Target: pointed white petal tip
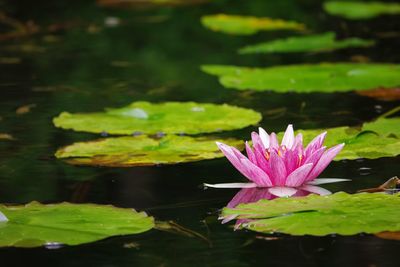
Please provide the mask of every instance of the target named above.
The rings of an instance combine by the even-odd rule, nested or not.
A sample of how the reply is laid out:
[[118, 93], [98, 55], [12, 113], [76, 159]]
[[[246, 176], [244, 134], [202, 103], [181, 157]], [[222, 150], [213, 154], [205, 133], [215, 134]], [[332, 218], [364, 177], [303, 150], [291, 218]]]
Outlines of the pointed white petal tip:
[[8, 220], [8, 219], [1, 211], [0, 214], [0, 223], [5, 222], [9, 221]]
[[239, 215], [236, 214], [231, 215], [225, 216], [221, 216], [217, 219], [222, 220], [221, 223], [224, 224], [229, 222], [233, 220]]
[[259, 131], [259, 135], [262, 142], [265, 148], [269, 148], [269, 144], [270, 144], [269, 140], [269, 136], [268, 134], [263, 128], [259, 127], [258, 129]]
[[269, 192], [274, 195], [278, 197], [289, 197], [297, 193], [298, 190], [296, 188], [286, 187], [272, 187], [268, 189]]
[[254, 183], [230, 183], [212, 184], [205, 183], [202, 185], [206, 188], [242, 188], [254, 188], [258, 186]]
[[307, 183], [307, 184], [312, 185], [318, 185], [332, 183], [340, 182], [351, 181], [351, 179], [335, 178], [317, 178], [319, 179], [315, 179]]

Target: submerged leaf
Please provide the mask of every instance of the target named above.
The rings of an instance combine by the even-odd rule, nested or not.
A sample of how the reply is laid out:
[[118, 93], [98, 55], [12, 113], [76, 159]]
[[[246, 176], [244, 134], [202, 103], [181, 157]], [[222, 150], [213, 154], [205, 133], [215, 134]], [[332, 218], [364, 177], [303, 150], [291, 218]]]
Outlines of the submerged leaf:
[[245, 35], [249, 35], [254, 34], [260, 31], [285, 30], [304, 30], [305, 28], [304, 24], [299, 23], [291, 21], [286, 21], [279, 19], [274, 19], [265, 17], [257, 18], [259, 17], [246, 16], [230, 15], [222, 14], [213, 15], [203, 16], [201, 19], [202, 24], [206, 27], [214, 31], [218, 31], [223, 32], [228, 34]]
[[161, 103], [135, 102], [125, 107], [113, 109], [106, 109], [105, 112], [89, 113], [80, 113], [72, 114], [67, 112], [63, 112], [53, 120], [55, 126], [65, 129], [71, 129], [78, 131], [97, 133], [105, 132], [111, 134], [129, 135], [136, 133], [156, 134], [160, 132], [170, 134], [182, 134], [180, 133], [193, 134], [215, 132], [223, 130], [230, 130], [243, 128], [257, 123], [261, 120], [261, 116], [258, 112], [248, 109], [228, 105], [204, 104], [192, 102], [169, 102]]
[[216, 65], [206, 65], [202, 66], [202, 70], [209, 74], [219, 76], [220, 83], [226, 87], [241, 90], [254, 89], [252, 90], [263, 91], [270, 90], [282, 93], [293, 91], [300, 93], [319, 92], [341, 92], [357, 90], [362, 90], [380, 87], [395, 87], [400, 85], [400, 65], [390, 64], [375, 64], [335, 63], [327, 64], [282, 66], [265, 68], [252, 68], [232, 66]]
[[109, 206], [90, 204], [77, 204], [65, 203], [44, 205], [36, 202], [32, 202], [23, 206], [10, 206], [0, 205], [0, 212], [7, 216], [9, 221], [4, 223], [0, 223], [0, 247], [8, 246], [23, 247], [33, 247], [50, 245], [54, 244], [63, 245], [76, 245], [100, 240], [111, 236], [136, 234], [151, 230], [154, 226], [153, 218], [148, 216], [142, 212], [139, 213], [132, 209], [126, 209]]
[[243, 146], [243, 141], [232, 139], [214, 139], [201, 137], [197, 138], [186, 136], [179, 136], [169, 135], [160, 139], [155, 139], [145, 136], [108, 138], [95, 141], [85, 142], [79, 142], [63, 148], [56, 152], [56, 158], [67, 159], [68, 163], [86, 165], [114, 166], [125, 167], [162, 164], [171, 164], [196, 161], [223, 157], [223, 155], [218, 149], [215, 143], [217, 141], [226, 142], [233, 146]]
[[396, 3], [380, 2], [357, 2], [347, 1], [349, 2], [341, 1], [330, 1], [324, 3], [324, 8], [326, 12], [332, 15], [340, 16], [349, 19], [357, 20], [360, 19], [369, 19], [380, 15], [387, 14], [395, 15], [393, 14], [400, 14], [400, 4]]
[[265, 53], [282, 53], [305, 52], [320, 52], [351, 47], [366, 47], [374, 45], [374, 41], [370, 40], [366, 40], [358, 38], [351, 38], [340, 40], [336, 40], [336, 35], [332, 32], [327, 32], [327, 33], [305, 36], [299, 36], [291, 37], [284, 39], [279, 39], [267, 42], [247, 46], [240, 49], [238, 53], [242, 54]]
[[351, 235], [359, 233], [378, 233], [384, 231], [400, 231], [400, 212], [399, 208], [400, 202], [400, 194], [392, 195], [380, 193], [372, 193], [350, 194], [340, 192], [332, 195], [324, 196], [312, 195], [300, 198], [280, 198], [273, 200], [262, 200], [256, 203], [242, 204], [232, 209], [226, 207], [223, 211], [223, 217], [236, 215], [239, 220], [246, 220], [242, 227], [251, 230], [264, 233], [272, 233], [276, 232], [297, 235], [310, 235], [321, 236], [330, 234]]

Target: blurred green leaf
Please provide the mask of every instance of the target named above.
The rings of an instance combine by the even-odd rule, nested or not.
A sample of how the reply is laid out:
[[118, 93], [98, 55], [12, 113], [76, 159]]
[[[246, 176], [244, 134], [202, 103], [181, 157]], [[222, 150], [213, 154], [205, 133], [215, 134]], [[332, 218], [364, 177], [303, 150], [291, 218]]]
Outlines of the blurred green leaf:
[[390, 64], [366, 64], [344, 63], [323, 63], [325, 64], [280, 66], [265, 68], [254, 68], [220, 65], [203, 65], [202, 70], [209, 74], [219, 76], [219, 81], [224, 87], [242, 90], [246, 90], [250, 89], [260, 91], [265, 91], [269, 90], [282, 93], [294, 91], [299, 93], [320, 92], [340, 92], [370, 89], [380, 87], [386, 87], [390, 88], [400, 85], [400, 65]]
[[340, 16], [351, 20], [368, 19], [381, 15], [386, 14], [392, 14], [390, 15], [400, 14], [400, 4], [396, 3], [378, 2], [348, 2], [331, 1], [323, 3], [324, 8], [326, 12], [332, 15]]
[[214, 31], [223, 32], [228, 34], [241, 35], [249, 35], [254, 34], [260, 31], [289, 30], [295, 30], [300, 31], [305, 29], [305, 26], [303, 24], [291, 21], [287, 21], [279, 19], [275, 19], [264, 17], [243, 16], [222, 14], [215, 15], [211, 15], [203, 16], [201, 19], [202, 24], [206, 27]]
[[246, 46], [238, 50], [240, 54], [269, 53], [283, 53], [306, 52], [320, 52], [346, 48], [351, 47], [366, 47], [374, 45], [374, 41], [370, 40], [366, 40], [358, 38], [349, 38], [341, 40], [336, 40], [336, 35], [332, 32], [327, 32], [327, 33], [305, 36], [296, 36], [283, 39], [279, 39], [267, 42]]

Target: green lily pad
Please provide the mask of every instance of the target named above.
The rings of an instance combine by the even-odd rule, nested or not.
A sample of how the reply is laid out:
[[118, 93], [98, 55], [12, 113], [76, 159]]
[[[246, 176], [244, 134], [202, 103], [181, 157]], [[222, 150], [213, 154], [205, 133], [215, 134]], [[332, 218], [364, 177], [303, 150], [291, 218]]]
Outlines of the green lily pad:
[[141, 233], [149, 230], [154, 227], [154, 223], [153, 218], [148, 216], [143, 212], [137, 212], [133, 209], [117, 208], [112, 206], [108, 206], [91, 204], [75, 204], [67, 203], [43, 205], [37, 202], [33, 202], [22, 206], [10, 206], [0, 205], [0, 211], [8, 218], [8, 222], [0, 222], [0, 247], [8, 246], [23, 247], [36, 247], [46, 245], [76, 245], [91, 242], [118, 235], [128, 235]]
[[283, 53], [306, 52], [320, 52], [346, 48], [351, 47], [366, 47], [374, 45], [374, 41], [370, 40], [366, 40], [358, 38], [349, 38], [341, 40], [336, 40], [336, 35], [332, 32], [327, 32], [327, 33], [305, 36], [298, 36], [275, 40], [247, 46], [238, 50], [240, 54], [269, 53]]
[[382, 15], [387, 14], [391, 15], [400, 14], [400, 4], [396, 3], [380, 2], [348, 2], [330, 1], [323, 4], [326, 12], [332, 15], [340, 16], [349, 19], [353, 20], [368, 19]]
[[220, 83], [225, 87], [241, 90], [254, 89], [252, 90], [263, 91], [270, 90], [282, 93], [294, 91], [299, 93], [320, 92], [342, 92], [356, 90], [363, 90], [381, 87], [391, 88], [400, 85], [400, 65], [388, 64], [367, 64], [343, 63], [327, 64], [281, 66], [265, 68], [252, 68], [232, 66], [216, 65], [208, 65], [202, 66], [202, 70], [209, 74], [219, 76]]
[[[361, 129], [357, 129], [349, 127], [341, 127], [326, 129], [301, 130], [297, 131], [303, 134], [304, 143], [308, 143], [316, 136], [323, 131], [327, 131], [327, 136], [324, 145], [330, 147], [340, 143], [345, 143], [343, 150], [336, 156], [334, 160], [366, 158], [373, 159], [384, 157], [392, 157], [400, 154], [400, 139], [397, 137], [400, 136], [400, 118], [393, 118], [389, 119], [384, 118], [364, 124]], [[283, 137], [283, 132], [279, 134]]]
[[233, 209], [226, 208], [222, 211], [224, 216], [237, 215], [237, 219], [243, 219], [250, 220], [249, 222], [242, 224], [242, 227], [255, 231], [265, 233], [272, 233], [276, 232], [294, 235], [309, 235], [322, 236], [330, 234], [351, 235], [359, 233], [376, 233], [384, 231], [400, 231], [400, 194], [390, 195], [382, 193], [372, 193], [350, 194], [340, 192], [332, 195], [326, 196], [311, 195], [306, 197], [296, 198], [280, 198], [269, 201], [267, 200], [262, 200], [256, 203], [242, 204]]
[[393, 135], [397, 137], [398, 138], [400, 138], [400, 118], [391, 118], [389, 119], [385, 118], [381, 118], [377, 120], [372, 122], [364, 123], [363, 127], [361, 128], [365, 131], [373, 131], [378, 133], [382, 135], [389, 136]]
[[161, 132], [169, 134], [194, 134], [214, 132], [225, 130], [230, 130], [243, 128], [258, 123], [261, 119], [261, 114], [253, 110], [227, 105], [203, 104], [192, 102], [169, 102], [161, 103], [135, 102], [125, 107], [113, 109], [106, 109], [105, 112], [71, 114], [65, 111], [53, 120], [56, 127], [78, 131], [97, 133], [106, 132], [110, 134], [130, 135], [136, 132], [151, 134], [155, 134]]
[[304, 24], [299, 23], [291, 21], [287, 21], [279, 19], [274, 19], [265, 17], [257, 18], [259, 17], [245, 16], [232, 15], [220, 14], [215, 15], [211, 15], [203, 16], [201, 19], [202, 24], [206, 27], [214, 31], [223, 32], [228, 34], [239, 35], [251, 35], [261, 31], [288, 30], [304, 30], [305, 28]]
[[85, 142], [79, 142], [63, 148], [56, 152], [56, 158], [66, 159], [71, 164], [108, 166], [117, 167], [125, 167], [149, 165], [164, 164], [172, 164], [224, 157], [215, 144], [216, 141], [223, 142], [236, 147], [243, 147], [243, 141], [232, 139], [214, 139], [203, 137], [193, 138], [195, 137], [170, 135], [159, 139], [155, 139], [145, 136], [107, 138], [95, 141]]

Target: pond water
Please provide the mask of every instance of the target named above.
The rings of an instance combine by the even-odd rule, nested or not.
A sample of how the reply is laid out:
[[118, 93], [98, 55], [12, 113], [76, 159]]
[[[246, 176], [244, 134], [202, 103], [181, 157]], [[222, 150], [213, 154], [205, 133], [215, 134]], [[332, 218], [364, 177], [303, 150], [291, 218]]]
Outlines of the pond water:
[[[278, 235], [272, 237], [245, 230], [233, 231], [232, 224], [222, 225], [218, 219], [219, 210], [225, 206], [238, 190], [203, 189], [202, 184], [241, 181], [242, 177], [225, 158], [176, 165], [124, 168], [73, 166], [55, 158], [54, 153], [60, 147], [79, 141], [95, 139], [101, 135], [72, 132], [55, 128], [51, 119], [63, 111], [76, 112], [90, 112], [102, 110], [106, 107], [120, 107], [135, 101], [189, 101], [231, 104], [254, 109], [264, 116], [259, 125], [270, 131], [283, 131], [289, 122], [299, 129], [307, 129], [356, 125], [369, 121], [399, 105], [399, 101], [383, 101], [358, 95], [354, 93], [308, 94], [238, 91], [224, 88], [216, 78], [201, 71], [200, 66], [204, 64], [226, 64], [262, 67], [300, 63], [335, 62], [358, 60], [393, 63], [400, 63], [400, 23], [398, 16], [386, 16], [369, 20], [351, 21], [327, 15], [322, 9], [321, 1], [304, 0], [298, 1], [283, 0], [279, 1], [215, 1], [184, 6], [142, 6], [134, 8], [112, 8], [100, 7], [93, 1], [32, 1], [20, 0], [11, 2], [0, 1], [1, 10], [10, 17], [39, 26], [37, 33], [2, 40], [0, 48], [0, 131], [12, 135], [14, 140], [0, 140], [0, 203], [23, 203], [35, 200], [45, 203], [61, 202], [110, 204], [145, 211], [160, 221], [172, 221], [199, 234], [193, 236], [156, 230], [133, 236], [113, 237], [92, 243], [55, 249], [43, 248], [26, 249], [14, 248], [0, 248], [1, 266], [25, 266], [35, 264], [45, 266], [289, 266], [398, 266], [399, 241], [382, 239], [372, 235], [339, 236], [331, 235], [323, 237]], [[339, 37], [356, 36], [377, 41], [376, 46], [369, 48], [352, 48], [326, 53], [269, 54], [238, 55], [236, 50], [248, 44], [288, 36], [287, 32], [265, 32], [250, 36], [234, 36], [210, 31], [200, 24], [200, 16], [217, 13], [265, 16], [300, 21], [316, 32], [335, 31]], [[353, 193], [360, 189], [378, 186], [391, 177], [400, 173], [399, 157], [372, 159], [334, 161], [323, 173], [323, 177], [351, 178], [352, 182], [327, 185], [328, 190]], [[255, 126], [218, 134], [246, 140]], [[0, 29], [4, 32], [9, 30], [8, 24], [1, 24]]]

